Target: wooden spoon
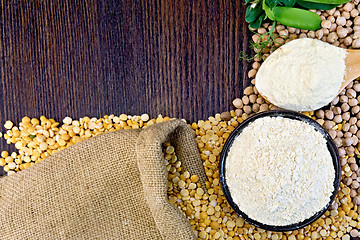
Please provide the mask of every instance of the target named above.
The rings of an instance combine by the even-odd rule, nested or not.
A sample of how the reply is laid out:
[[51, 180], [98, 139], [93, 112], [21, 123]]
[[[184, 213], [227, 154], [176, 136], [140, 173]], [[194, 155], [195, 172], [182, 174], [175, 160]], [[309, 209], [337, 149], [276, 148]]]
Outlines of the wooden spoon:
[[344, 81], [341, 87], [339, 92], [341, 92], [349, 83], [355, 79], [360, 76], [360, 51], [358, 50], [348, 49], [347, 52], [346, 59], [345, 57], [346, 72], [344, 77]]

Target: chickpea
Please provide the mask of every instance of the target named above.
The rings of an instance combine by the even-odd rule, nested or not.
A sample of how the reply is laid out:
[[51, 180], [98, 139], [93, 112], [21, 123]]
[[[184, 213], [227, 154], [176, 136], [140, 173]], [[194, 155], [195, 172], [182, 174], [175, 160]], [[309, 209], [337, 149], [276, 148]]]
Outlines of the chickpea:
[[352, 42], [351, 46], [354, 48], [360, 48], [360, 39], [356, 39]]
[[250, 114], [252, 110], [253, 109], [249, 106], [247, 105], [243, 107], [243, 110], [246, 114]]
[[337, 123], [341, 123], [342, 122], [342, 118], [341, 115], [336, 115], [334, 118], [334, 122]]
[[334, 122], [332, 121], [327, 121], [329, 120], [325, 121], [323, 127], [326, 129], [330, 129], [334, 126]]
[[252, 34], [252, 40], [255, 44], [256, 43], [259, 41], [260, 36], [258, 34], [254, 34], [253, 36]]
[[344, 95], [342, 95], [341, 97], [340, 95], [339, 101], [342, 103], [347, 103], [348, 101], [348, 96]]
[[353, 39], [359, 39], [360, 37], [360, 30], [354, 30], [354, 32], [352, 36]]
[[346, 146], [348, 146], [352, 145], [353, 141], [353, 139], [351, 138], [347, 138], [345, 139], [343, 144]]
[[316, 31], [315, 34], [316, 38], [321, 39], [322, 38], [324, 34], [322, 29], [320, 29]]
[[280, 32], [280, 31], [285, 29], [285, 26], [283, 25], [278, 25], [275, 27], [276, 31], [276, 32]]
[[356, 106], [358, 104], [358, 100], [355, 98], [353, 98], [349, 100], [349, 106], [352, 107]]
[[356, 124], [357, 120], [357, 118], [356, 117], [352, 117], [349, 119], [349, 123], [347, 124], [351, 125], [351, 126]]
[[327, 20], [325, 20], [321, 22], [321, 27], [324, 28], [330, 29], [332, 24], [331, 21]]
[[248, 77], [251, 78], [255, 78], [257, 71], [256, 69], [251, 69], [248, 73]]
[[331, 16], [332, 15], [335, 13], [336, 9], [337, 8], [332, 8], [334, 9], [326, 10], [326, 13]]
[[325, 113], [325, 117], [330, 120], [332, 120], [334, 117], [334, 113], [332, 111], [328, 110], [326, 110]]
[[289, 31], [286, 29], [284, 29], [280, 31], [279, 34], [281, 36], [288, 36], [289, 35]]
[[347, 146], [349, 147], [345, 147], [347, 148], [345, 149], [347, 154], [350, 155], [354, 154], [355, 149], [354, 148], [353, 146]]
[[335, 32], [337, 27], [338, 27], [336, 23], [332, 23], [330, 28], [329, 31], [331, 32]]
[[360, 106], [355, 106], [351, 108], [351, 110], [352, 114], [356, 114], [359, 113], [360, 109]]
[[350, 88], [351, 89], [347, 89], [346, 91], [346, 95], [350, 98], [355, 98], [356, 96], [356, 91]]
[[295, 33], [296, 28], [292, 27], [287, 27], [287, 28], [290, 34], [291, 33]]
[[[346, 19], [346, 20], [350, 18], [350, 13], [348, 12], [342, 12], [341, 16]], [[346, 23], [345, 22], [345, 24], [346, 24]]]
[[258, 97], [254, 94], [251, 94], [249, 97], [250, 104], [251, 103], [255, 103], [257, 98]]
[[360, 25], [360, 16], [356, 16], [358, 17], [355, 17], [353, 21], [354, 25]]
[[350, 112], [345, 112], [341, 115], [342, 117], [342, 118], [344, 121], [348, 121], [350, 118]]
[[358, 127], [356, 125], [352, 125], [349, 130], [351, 132], [349, 133], [356, 134], [357, 130], [358, 132]]
[[257, 30], [260, 35], [262, 35], [266, 33], [268, 31], [264, 28], [260, 28]]
[[336, 131], [337, 135], [335, 135], [339, 138], [342, 138], [344, 135], [342, 131], [338, 130]]
[[350, 13], [350, 16], [354, 18], [358, 16], [359, 15], [359, 11], [356, 9], [352, 9]]
[[347, 104], [349, 103], [344, 103], [341, 105], [341, 109], [343, 112], [347, 112], [350, 108], [351, 107]]
[[250, 100], [249, 102], [249, 97], [245, 95], [242, 97], [242, 101], [244, 105], [245, 105], [249, 104]]
[[344, 26], [346, 23], [346, 18], [342, 16], [338, 16], [336, 19], [336, 24], [340, 26]]
[[334, 114], [336, 115], [341, 114], [342, 111], [340, 107], [335, 107], [333, 110]]
[[350, 127], [350, 124], [349, 123], [345, 123], [342, 128], [342, 131], [346, 132], [349, 131]]
[[352, 163], [350, 166], [350, 169], [355, 172], [358, 170], [358, 165], [356, 163]]
[[336, 138], [336, 131], [332, 129], [329, 130], [329, 135], [330, 135], [332, 139]]
[[350, 46], [352, 43], [352, 38], [348, 36], [348, 38], [347, 36], [344, 40], [344, 44], [347, 46]]
[[[327, 38], [327, 40], [330, 44], [331, 43], [337, 42], [336, 41], [338, 38], [337, 34], [334, 32], [330, 32]], [[360, 43], [359, 44], [360, 46]]]
[[259, 62], [255, 62], [252, 64], [252, 68], [256, 70], [258, 70], [260, 67], [260, 63]]
[[345, 132], [343, 136], [345, 137], [343, 138], [348, 138], [352, 137], [352, 133], [350, 132]]
[[315, 38], [315, 31], [309, 31], [307, 34], [308, 37], [311, 38]]
[[360, 92], [360, 83], [355, 83], [353, 86], [353, 88], [356, 92]]
[[345, 28], [339, 27], [336, 31], [337, 34], [339, 38], [345, 38], [347, 36], [348, 32]]
[[356, 198], [355, 196], [353, 200], [356, 205], [360, 205], [360, 196], [356, 196]]
[[[245, 88], [243, 92], [246, 96], [249, 96], [253, 94], [254, 92], [254, 90], [252, 86], [248, 86], [250, 87]], [[251, 103], [251, 100], [250, 101]]]
[[[346, 152], [345, 149], [341, 148], [338, 149], [339, 155], [341, 157], [345, 156]], [[346, 161], [346, 160], [345, 159], [345, 161]]]
[[[335, 23], [336, 20], [334, 16], [330, 16], [326, 19], [329, 21], [331, 22], [329, 23]], [[323, 26], [322, 25], [322, 27], [323, 27]], [[329, 26], [329, 28], [330, 28], [330, 27]]]
[[299, 38], [307, 38], [307, 37], [306, 33], [301, 33], [299, 36]]
[[352, 32], [352, 30], [351, 25], [352, 27], [353, 23], [351, 20], [347, 20], [346, 22], [346, 26], [345, 24], [347, 31], [348, 29], [348, 33]]

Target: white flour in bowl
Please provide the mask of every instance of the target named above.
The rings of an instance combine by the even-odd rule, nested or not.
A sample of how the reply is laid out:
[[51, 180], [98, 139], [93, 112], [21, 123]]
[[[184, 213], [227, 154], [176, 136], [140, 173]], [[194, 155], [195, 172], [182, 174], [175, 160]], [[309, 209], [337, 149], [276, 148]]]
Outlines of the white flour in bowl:
[[291, 41], [278, 49], [274, 52], [264, 61], [256, 75], [255, 84], [260, 94], [276, 106], [286, 109], [297, 111], [306, 111], [315, 110], [322, 107], [332, 101], [338, 94], [344, 78], [346, 68], [345, 64], [346, 50], [315, 39], [303, 38]]
[[300, 222], [310, 217], [322, 209], [329, 203], [334, 187], [335, 171], [331, 156], [326, 144], [325, 138], [313, 126], [301, 121], [279, 117], [264, 117], [256, 120], [248, 125], [235, 139], [229, 151], [225, 165], [225, 177], [233, 202], [249, 217], [261, 223], [277, 226], [283, 226]]

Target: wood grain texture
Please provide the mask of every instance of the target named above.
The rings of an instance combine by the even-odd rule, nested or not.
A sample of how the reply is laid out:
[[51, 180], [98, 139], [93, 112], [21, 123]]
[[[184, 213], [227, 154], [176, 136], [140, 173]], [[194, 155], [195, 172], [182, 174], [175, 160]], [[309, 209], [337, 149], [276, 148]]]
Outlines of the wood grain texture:
[[[159, 114], [195, 121], [230, 109], [233, 98], [240, 96], [244, 87], [248, 84], [247, 73], [249, 66], [247, 62], [237, 60], [240, 50], [249, 54], [247, 26], [244, 21], [245, 8], [241, 1], [231, 0], [218, 1], [164, 0], [144, 1], [132, 0], [58, 0], [10, 1], [2, 0], [0, 12], [0, 98], [2, 102], [0, 109], [1, 124], [8, 119], [17, 122], [24, 116], [38, 117], [42, 115], [60, 120], [66, 116], [78, 117], [126, 113], [131, 115], [145, 113], [155, 117]], [[0, 145], [1, 149], [10, 149], [2, 139]]]

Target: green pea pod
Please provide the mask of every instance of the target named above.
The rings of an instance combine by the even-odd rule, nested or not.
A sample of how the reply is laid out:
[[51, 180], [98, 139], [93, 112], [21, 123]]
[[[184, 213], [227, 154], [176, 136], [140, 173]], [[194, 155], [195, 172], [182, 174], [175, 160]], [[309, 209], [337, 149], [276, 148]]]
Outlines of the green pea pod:
[[315, 3], [328, 4], [336, 4], [338, 5], [343, 4], [349, 2], [349, 0], [308, 0], [306, 1]]
[[321, 19], [316, 13], [310, 12], [310, 11], [297, 8], [283, 7], [275, 7], [273, 8], [273, 12], [275, 19], [275, 20], [284, 25], [297, 28], [309, 30], [316, 30], [320, 28], [321, 28]]
[[331, 4], [319, 3], [311, 2], [307, 0], [306, 1], [302, 0], [297, 0], [297, 4], [298, 4], [303, 7], [307, 9], [313, 9], [328, 10], [332, 9], [340, 5], [341, 4]]

